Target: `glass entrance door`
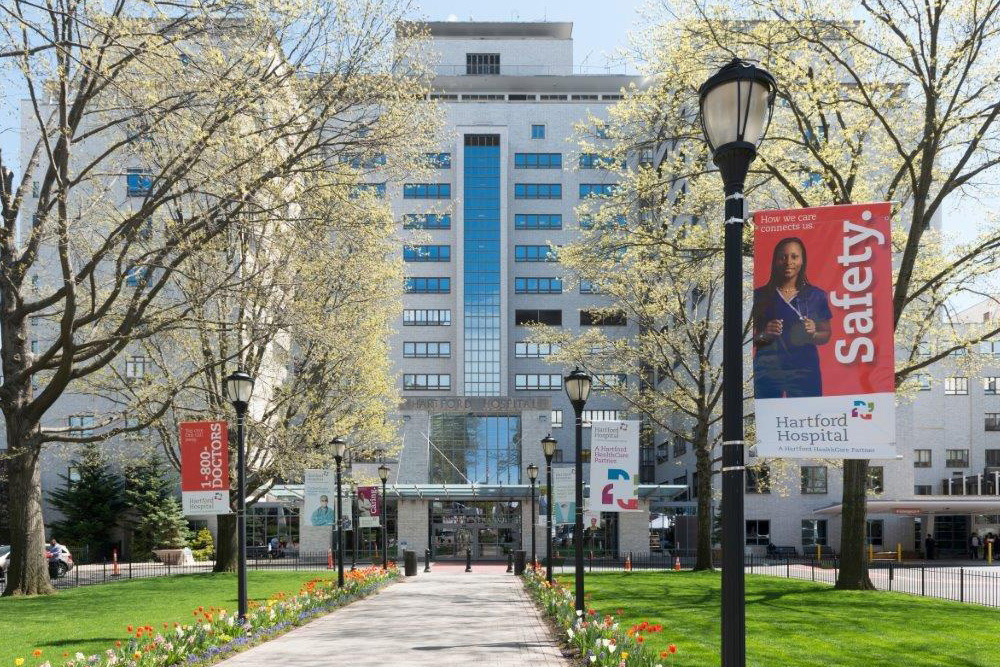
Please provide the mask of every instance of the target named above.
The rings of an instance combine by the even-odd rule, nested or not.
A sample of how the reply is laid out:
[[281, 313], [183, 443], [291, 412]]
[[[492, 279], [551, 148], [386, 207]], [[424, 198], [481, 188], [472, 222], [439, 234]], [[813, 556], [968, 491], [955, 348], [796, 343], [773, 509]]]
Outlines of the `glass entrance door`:
[[508, 554], [519, 548], [521, 535], [520, 518], [520, 506], [518, 502], [487, 501], [461, 502], [457, 501], [435, 501], [431, 513], [431, 538], [433, 557], [440, 560], [452, 559], [461, 560], [465, 558], [467, 548], [471, 551], [472, 558], [478, 560], [504, 560]]

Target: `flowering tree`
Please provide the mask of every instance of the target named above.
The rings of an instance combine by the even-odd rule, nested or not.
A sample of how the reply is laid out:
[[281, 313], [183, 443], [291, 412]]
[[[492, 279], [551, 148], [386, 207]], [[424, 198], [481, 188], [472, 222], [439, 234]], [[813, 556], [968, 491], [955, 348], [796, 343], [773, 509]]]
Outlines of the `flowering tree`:
[[[57, 1], [44, 6], [13, 0], [0, 17], [0, 66], [26, 90], [23, 174], [13, 175], [0, 155], [0, 359], [4, 378], [0, 399], [8, 445], [12, 554], [5, 596], [52, 592], [44, 562], [39, 459], [44, 444], [55, 441], [82, 444], [145, 428], [145, 423], [112, 417], [88, 431], [50, 423], [53, 406], [67, 392], [83, 391], [128, 348], [184, 330], [203, 303], [188, 301], [177, 279], [191, 275], [223, 240], [260, 238], [275, 219], [287, 219], [308, 175], [333, 171], [372, 109], [385, 106], [388, 116], [414, 88], [401, 83], [421, 58], [403, 43], [391, 44], [395, 21], [408, 7], [394, 0], [318, 0], [304, 3], [150, 2], [143, 4]], [[205, 299], [235, 291], [257, 275], [237, 261], [212, 279]], [[160, 417], [189, 382], [173, 384], [146, 418]], [[228, 360], [240, 358], [245, 346], [222, 355]]]

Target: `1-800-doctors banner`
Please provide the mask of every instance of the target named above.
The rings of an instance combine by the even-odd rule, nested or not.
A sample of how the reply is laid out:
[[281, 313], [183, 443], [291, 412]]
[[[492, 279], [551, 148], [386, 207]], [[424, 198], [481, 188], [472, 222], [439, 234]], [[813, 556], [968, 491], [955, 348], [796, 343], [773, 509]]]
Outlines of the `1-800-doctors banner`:
[[203, 422], [185, 422], [180, 424], [181, 482], [183, 513], [188, 515], [230, 514], [229, 497], [230, 481], [228, 459], [228, 430], [226, 421], [207, 421]]
[[757, 452], [759, 456], [798, 458], [895, 458], [894, 379], [894, 337], [890, 224], [891, 203], [873, 203], [756, 212], [754, 218], [753, 358]]

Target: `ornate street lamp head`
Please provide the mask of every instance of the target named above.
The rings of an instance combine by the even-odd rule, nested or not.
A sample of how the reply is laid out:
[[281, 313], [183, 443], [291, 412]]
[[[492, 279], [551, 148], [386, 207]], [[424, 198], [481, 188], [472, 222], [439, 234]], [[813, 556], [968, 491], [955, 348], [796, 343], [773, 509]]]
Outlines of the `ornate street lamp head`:
[[588, 400], [592, 384], [592, 378], [578, 367], [563, 379], [566, 393], [574, 407], [578, 404], [584, 404]]
[[719, 167], [726, 185], [743, 182], [750, 164], [756, 155], [757, 148], [765, 135], [771, 119], [777, 84], [773, 76], [765, 70], [738, 58], [734, 58], [706, 81], [699, 89], [701, 123], [705, 138], [713, 154], [713, 160]]
[[226, 395], [239, 413], [246, 410], [253, 391], [254, 383], [254, 379], [242, 370], [238, 370], [227, 376], [224, 382], [224, 386]]
[[538, 466], [532, 462], [527, 468], [528, 476], [533, 483], [537, 478], [539, 470]]
[[558, 444], [558, 442], [549, 434], [541, 440], [542, 449], [546, 459], [551, 459], [553, 456]]
[[345, 455], [347, 447], [346, 441], [336, 436], [331, 443], [334, 448], [334, 456], [338, 463], [342, 460]]
[[379, 476], [382, 482], [386, 482], [388, 478], [389, 474], [389, 467], [383, 464], [379, 466], [378, 471]]

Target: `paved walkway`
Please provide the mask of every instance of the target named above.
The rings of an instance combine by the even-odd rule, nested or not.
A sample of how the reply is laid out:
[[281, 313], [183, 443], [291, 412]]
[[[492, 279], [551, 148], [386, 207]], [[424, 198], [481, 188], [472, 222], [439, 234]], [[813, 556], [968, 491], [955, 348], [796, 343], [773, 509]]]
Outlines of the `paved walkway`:
[[465, 573], [463, 568], [443, 566], [392, 585], [375, 596], [359, 601], [266, 643], [219, 663], [223, 667], [261, 667], [265, 666], [302, 667], [373, 665], [387, 667], [569, 667], [534, 606], [514, 576], [492, 567], [479, 572]]

